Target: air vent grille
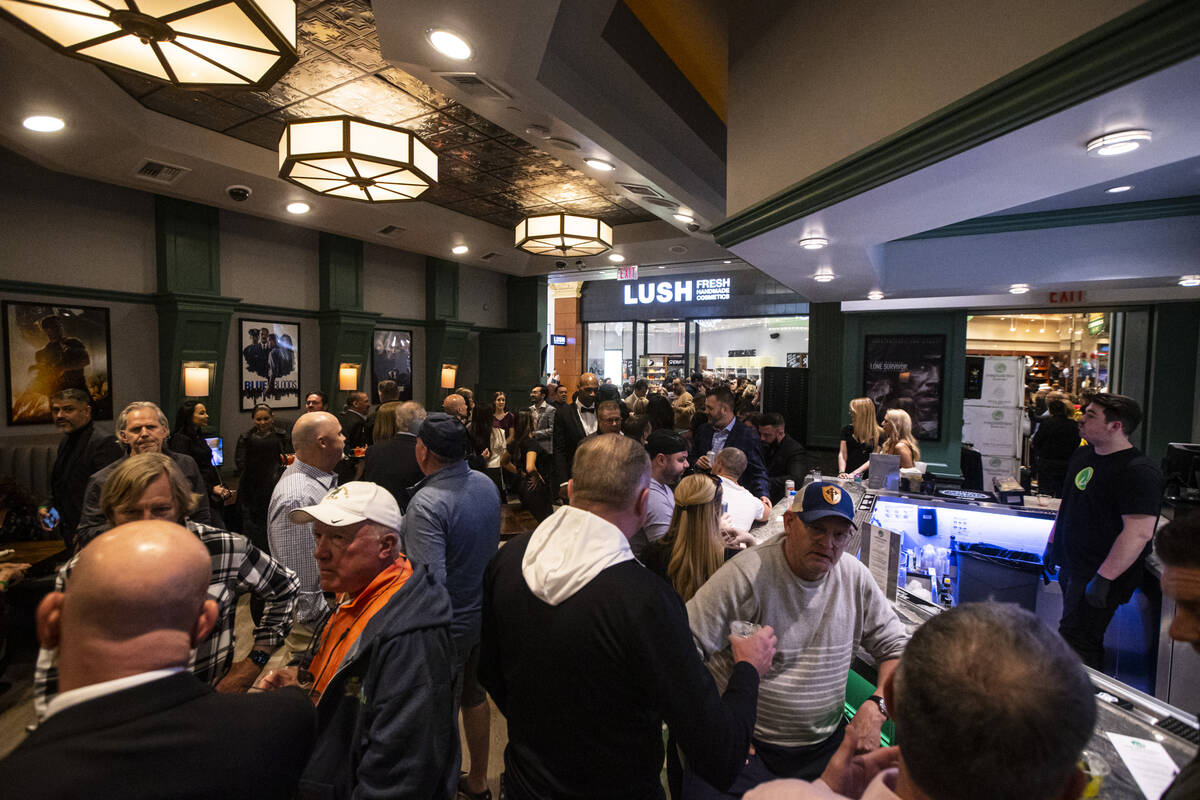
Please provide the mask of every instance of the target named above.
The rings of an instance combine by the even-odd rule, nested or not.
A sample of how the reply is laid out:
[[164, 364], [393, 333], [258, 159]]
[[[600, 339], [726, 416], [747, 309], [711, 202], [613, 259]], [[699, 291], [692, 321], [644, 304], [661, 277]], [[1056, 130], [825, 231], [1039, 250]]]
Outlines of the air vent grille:
[[187, 168], [146, 159], [134, 173], [135, 177], [165, 185], [173, 185], [191, 170]]
[[669, 209], [674, 209], [678, 208], [678, 204], [668, 199], [660, 197], [642, 197], [642, 201], [648, 204]]
[[378, 231], [379, 234], [385, 236], [395, 236], [405, 231], [405, 228], [397, 225], [388, 225]]
[[434, 72], [438, 75], [468, 94], [480, 98], [503, 99], [507, 100], [511, 99], [511, 95], [492, 82], [473, 72]]
[[480, 257], [480, 261], [488, 261], [499, 256], [499, 254], [495, 252], [490, 252]]
[[662, 197], [661, 193], [649, 186], [622, 182], [617, 182], [617, 185], [633, 195], [640, 197]]

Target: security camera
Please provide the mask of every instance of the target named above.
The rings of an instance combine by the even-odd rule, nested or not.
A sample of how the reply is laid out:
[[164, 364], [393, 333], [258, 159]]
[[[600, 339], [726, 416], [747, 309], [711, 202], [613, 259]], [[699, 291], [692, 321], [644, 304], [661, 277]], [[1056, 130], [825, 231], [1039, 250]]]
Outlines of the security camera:
[[557, 260], [555, 263], [555, 268], [562, 269], [567, 267], [567, 263], [562, 260]]
[[694, 233], [700, 230], [700, 225], [694, 223], [690, 223], [685, 226], [688, 232]]
[[249, 187], [242, 185], [233, 185], [226, 188], [226, 192], [231, 199], [237, 202], [242, 202], [248, 199], [251, 195], [252, 191]]
[[586, 266], [585, 265], [583, 260], [576, 260], [575, 263], [575, 267], [578, 269], [582, 269]]

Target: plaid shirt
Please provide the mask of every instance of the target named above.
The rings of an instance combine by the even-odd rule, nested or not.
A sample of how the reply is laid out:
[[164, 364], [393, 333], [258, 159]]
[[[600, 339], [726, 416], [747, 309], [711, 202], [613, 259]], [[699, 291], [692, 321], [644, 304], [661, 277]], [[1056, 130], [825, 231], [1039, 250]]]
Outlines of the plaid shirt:
[[[192, 653], [189, 668], [202, 681], [215, 684], [226, 675], [233, 661], [234, 651], [235, 614], [238, 596], [250, 592], [266, 601], [260, 624], [254, 628], [254, 648], [270, 652], [281, 646], [290, 630], [297, 603], [299, 581], [292, 571], [250, 543], [244, 536], [188, 520], [184, 523], [210, 551], [212, 570], [208, 594], [219, 606], [218, 618], [212, 632]], [[40, 720], [48, 702], [57, 692], [56, 649], [41, 648], [38, 655], [34, 682], [35, 708]], [[63, 591], [78, 555], [61, 567], [56, 577], [55, 591]]]
[[319, 572], [314, 553], [314, 538], [311, 523], [292, 524], [289, 514], [299, 508], [318, 504], [327, 493], [337, 485], [337, 475], [323, 471], [296, 458], [283, 474], [273, 490], [268, 511], [268, 537], [272, 555], [299, 576], [300, 595], [295, 621], [315, 626], [328, 617], [329, 608], [321, 589]]

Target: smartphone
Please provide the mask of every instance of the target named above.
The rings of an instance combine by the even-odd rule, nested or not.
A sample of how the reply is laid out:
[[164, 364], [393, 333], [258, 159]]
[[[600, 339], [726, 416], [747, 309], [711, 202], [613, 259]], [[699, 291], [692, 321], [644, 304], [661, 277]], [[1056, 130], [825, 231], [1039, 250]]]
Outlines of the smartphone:
[[50, 531], [57, 527], [60, 521], [60, 515], [56, 508], [50, 507], [51, 508], [42, 507], [38, 510], [47, 512], [45, 516], [40, 518], [39, 522], [43, 530]]

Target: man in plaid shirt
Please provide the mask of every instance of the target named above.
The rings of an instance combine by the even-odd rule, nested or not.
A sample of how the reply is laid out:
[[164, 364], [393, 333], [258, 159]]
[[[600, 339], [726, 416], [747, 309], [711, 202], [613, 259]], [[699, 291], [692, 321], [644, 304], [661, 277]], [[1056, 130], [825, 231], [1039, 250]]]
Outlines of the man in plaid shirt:
[[[196, 505], [196, 496], [174, 462], [157, 452], [129, 457], [111, 476], [102, 491], [101, 508], [111, 526], [144, 519], [160, 519], [183, 524], [196, 535], [209, 551], [212, 569], [208, 595], [219, 604], [219, 617], [210, 635], [193, 651], [188, 668], [201, 680], [214, 684], [219, 691], [234, 692], [247, 691], [274, 651], [281, 646], [290, 629], [297, 604], [299, 581], [294, 573], [240, 535], [184, 519]], [[235, 613], [239, 597], [247, 592], [258, 596], [266, 602], [260, 624], [254, 629], [254, 645], [249, 657], [234, 664]], [[35, 707], [40, 718], [49, 699], [57, 692], [56, 651], [43, 648], [39, 653], [35, 678]], [[56, 591], [63, 591], [78, 555], [62, 568], [56, 578]]]

